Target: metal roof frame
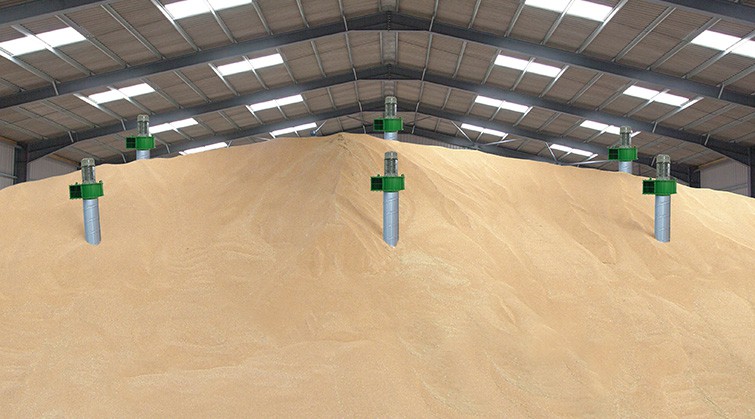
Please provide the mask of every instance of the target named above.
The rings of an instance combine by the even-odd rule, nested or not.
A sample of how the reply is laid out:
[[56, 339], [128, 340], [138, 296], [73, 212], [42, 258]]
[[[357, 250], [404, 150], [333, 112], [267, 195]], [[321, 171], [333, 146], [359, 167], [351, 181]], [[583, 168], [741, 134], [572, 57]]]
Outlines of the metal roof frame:
[[[329, 87], [359, 80], [414, 80], [432, 83], [508, 101], [523, 103], [612, 125], [628, 125], [632, 128], [703, 146], [745, 164], [749, 164], [749, 151], [746, 146], [697, 135], [640, 121], [575, 107], [547, 99], [464, 81], [428, 72], [387, 65], [358, 70], [292, 85], [235, 96], [225, 100], [207, 103], [154, 115], [150, 118], [155, 125], [196, 116], [202, 114], [302, 93], [310, 90]], [[114, 124], [33, 142], [29, 146], [29, 157], [33, 160], [54, 152], [76, 142], [113, 134], [135, 128], [135, 121], [122, 121]], [[415, 112], [419, 112], [422, 105], [418, 103]], [[486, 121], [485, 125], [491, 124]]]
[[560, 62], [570, 65], [684, 91], [698, 95], [722, 100], [750, 107], [755, 107], [755, 96], [734, 92], [726, 89], [645, 69], [637, 68], [589, 57], [585, 55], [516, 39], [452, 25], [406, 14], [389, 11], [279, 34], [200, 51], [190, 54], [126, 68], [80, 79], [57, 83], [53, 86], [26, 91], [3, 97], [0, 109], [60, 95], [113, 84], [164, 72], [172, 71], [213, 61], [242, 56], [248, 54], [351, 31], [423, 31], [533, 56]]
[[749, 24], [755, 23], [755, 8], [731, 1], [715, 0], [645, 0], [654, 3], [669, 6], [680, 7], [689, 10]]

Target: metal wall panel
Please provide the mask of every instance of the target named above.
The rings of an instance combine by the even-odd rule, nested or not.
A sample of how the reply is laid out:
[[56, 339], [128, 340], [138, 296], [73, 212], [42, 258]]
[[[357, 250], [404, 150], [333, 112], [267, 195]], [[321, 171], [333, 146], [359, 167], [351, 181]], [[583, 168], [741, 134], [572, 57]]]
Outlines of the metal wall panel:
[[12, 179], [6, 178], [0, 178], [0, 189], [2, 189], [13, 185], [13, 183]]
[[33, 161], [28, 165], [28, 181], [38, 180], [46, 178], [70, 173], [77, 170], [77, 168], [70, 164], [47, 157]]
[[701, 168], [701, 187], [726, 191], [749, 196], [749, 169], [746, 165], [727, 159], [726, 161]]

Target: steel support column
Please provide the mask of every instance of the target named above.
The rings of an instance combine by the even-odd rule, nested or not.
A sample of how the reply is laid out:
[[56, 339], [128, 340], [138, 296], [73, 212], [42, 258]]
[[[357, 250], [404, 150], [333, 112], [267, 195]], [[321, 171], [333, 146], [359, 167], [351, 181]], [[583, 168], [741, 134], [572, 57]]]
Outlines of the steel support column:
[[27, 181], [28, 163], [30, 162], [29, 158], [28, 149], [26, 145], [21, 144], [17, 144], [15, 148], [14, 171], [13, 175], [15, 175], [14, 184], [22, 183]]

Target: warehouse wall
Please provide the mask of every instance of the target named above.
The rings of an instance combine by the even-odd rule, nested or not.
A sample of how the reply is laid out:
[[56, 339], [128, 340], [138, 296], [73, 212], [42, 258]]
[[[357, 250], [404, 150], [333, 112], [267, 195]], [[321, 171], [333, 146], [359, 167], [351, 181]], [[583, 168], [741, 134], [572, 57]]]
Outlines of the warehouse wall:
[[701, 187], [726, 191], [749, 196], [749, 168], [745, 165], [729, 159], [707, 166], [701, 167]]
[[15, 147], [11, 144], [0, 141], [0, 189], [13, 185], [13, 179], [3, 175], [14, 175]]
[[29, 181], [38, 180], [54, 176], [70, 173], [77, 170], [77, 166], [48, 157], [45, 157], [34, 161], [29, 164], [27, 176]]

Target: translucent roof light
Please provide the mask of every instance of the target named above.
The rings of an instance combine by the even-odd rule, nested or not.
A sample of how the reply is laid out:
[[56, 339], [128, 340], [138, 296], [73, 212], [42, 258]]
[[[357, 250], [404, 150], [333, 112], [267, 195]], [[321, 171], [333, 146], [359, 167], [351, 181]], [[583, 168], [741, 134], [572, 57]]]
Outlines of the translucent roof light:
[[680, 96], [667, 93], [662, 93], [658, 91], [637, 86], [631, 86], [623, 92], [624, 94], [643, 99], [675, 106], [681, 106], [688, 103], [689, 99], [685, 97]]
[[277, 130], [270, 133], [273, 137], [277, 137], [283, 135], [300, 131], [312, 129], [318, 126], [314, 123], [305, 124], [293, 127]]
[[193, 148], [180, 152], [178, 153], [182, 155], [187, 155], [199, 153], [216, 149], [227, 148], [228, 144], [225, 142], [218, 143], [212, 144], [205, 146]]
[[117, 100], [125, 99], [129, 97], [133, 97], [151, 93], [155, 91], [152, 87], [145, 83], [135, 85], [116, 90], [110, 90], [105, 92], [94, 94], [89, 96], [89, 99], [98, 104], [108, 103]]
[[254, 69], [259, 69], [281, 64], [283, 64], [283, 59], [281, 55], [276, 53], [271, 55], [252, 59], [249, 61]]
[[573, 148], [557, 144], [553, 144], [549, 146], [552, 149], [582, 156], [592, 158], [598, 155], [588, 151]]
[[169, 123], [162, 124], [150, 127], [150, 133], [153, 134], [174, 130], [176, 130], [190, 126], [196, 125], [199, 123], [193, 118], [189, 118], [187, 119], [181, 120]]
[[0, 43], [0, 48], [15, 56], [45, 50], [48, 46], [57, 47], [83, 41], [87, 39], [73, 28], [67, 27], [60, 29], [46, 32], [35, 35], [28, 35], [24, 37]]
[[632, 86], [624, 91], [624, 94], [635, 97], [641, 98], [646, 100], [650, 100], [660, 93], [659, 91], [644, 88], [636, 86]]
[[526, 60], [516, 58], [503, 55], [499, 55], [495, 61], [496, 65], [533, 73], [553, 78], [557, 76], [560, 72], [562, 68], [537, 63]]
[[155, 91], [151, 86], [145, 83], [136, 85], [120, 89], [119, 90], [122, 94], [129, 97], [133, 97], [151, 93]]
[[606, 20], [611, 13], [612, 7], [582, 0], [577, 0], [567, 9], [569, 5], [569, 0], [526, 0], [525, 5], [552, 11], [559, 13], [563, 13], [566, 9], [566, 14], [587, 19], [601, 22]]
[[734, 49], [732, 53], [749, 57], [755, 59], [755, 41], [746, 41], [746, 42]]
[[667, 93], [661, 93], [652, 100], [666, 104], [674, 106], [680, 106], [688, 102], [689, 99], [685, 97], [674, 95]]
[[283, 64], [283, 59], [281, 55], [276, 53], [271, 55], [257, 58], [249, 60], [245, 60], [234, 63], [223, 65], [217, 67], [218, 71], [221, 75], [226, 76], [239, 73], [268, 67], [276, 65]]
[[270, 109], [296, 103], [300, 103], [304, 101], [303, 96], [299, 95], [292, 96], [280, 99], [268, 101], [251, 105], [247, 108], [252, 112], [257, 112], [263, 110]]
[[185, 0], [173, 3], [167, 4], [166, 3], [165, 8], [174, 19], [182, 19], [188, 17], [211, 12], [210, 7], [215, 10], [222, 10], [247, 4], [251, 4], [252, 0], [209, 0], [209, 5], [203, 0]]
[[612, 7], [581, 0], [577, 0], [567, 12], [566, 14], [600, 22], [605, 21], [611, 13]]
[[65, 45], [67, 45], [86, 40], [86, 38], [73, 28], [69, 27], [39, 34], [36, 36], [41, 40], [53, 47], [59, 47]]
[[586, 128], [598, 131], [602, 131], [608, 129], [609, 125], [597, 122], [596, 121], [586, 120], [580, 124], [580, 126]]
[[227, 76], [235, 74], [252, 70], [252, 66], [248, 61], [244, 60], [239, 62], [218, 66], [217, 69], [220, 74], [224, 76]]
[[722, 51], [727, 49], [741, 40], [741, 38], [712, 31], [706, 30], [691, 41], [692, 44], [698, 45], [709, 48], [720, 50]]
[[515, 103], [503, 101], [483, 96], [477, 96], [474, 102], [481, 104], [498, 108], [506, 109], [512, 111], [520, 113], [525, 113], [529, 108], [528, 106], [520, 105]]
[[502, 138], [507, 136], [508, 134], [504, 132], [496, 130], [486, 128], [470, 124], [461, 124], [461, 128], [473, 131], [480, 132], [484, 134], [487, 134]]
[[101, 104], [110, 102], [122, 99], [125, 99], [125, 97], [120, 91], [116, 90], [110, 90], [105, 92], [94, 94], [89, 96], [88, 98], [97, 104]]
[[36, 37], [32, 36], [26, 36], [24, 37], [0, 43], [0, 48], [4, 49], [13, 56], [27, 54], [33, 52], [44, 50], [46, 49], [45, 44]]

